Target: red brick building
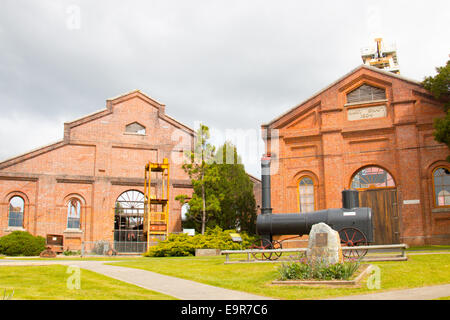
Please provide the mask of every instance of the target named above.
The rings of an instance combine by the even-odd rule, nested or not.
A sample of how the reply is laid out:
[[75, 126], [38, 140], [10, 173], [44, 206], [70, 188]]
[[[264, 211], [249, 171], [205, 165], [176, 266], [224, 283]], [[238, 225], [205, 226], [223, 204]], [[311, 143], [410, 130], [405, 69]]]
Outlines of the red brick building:
[[[62, 235], [64, 248], [79, 249], [82, 242], [89, 243], [100, 240], [122, 242], [138, 242], [145, 241], [142, 231], [144, 178], [144, 168], [147, 161], [162, 162], [163, 158], [168, 158], [171, 164], [170, 173], [170, 220], [169, 232], [181, 231], [181, 205], [173, 199], [179, 194], [192, 194], [190, 180], [181, 167], [181, 162], [176, 163], [176, 159], [181, 159], [183, 149], [191, 150], [194, 133], [192, 129], [165, 114], [165, 106], [137, 90], [106, 101], [106, 109], [65, 124], [63, 140], [0, 163], [0, 237], [14, 230], [26, 230], [36, 235]], [[139, 251], [143, 249], [133, 246], [120, 251]], [[119, 202], [122, 210], [115, 210]]]
[[295, 107], [267, 124], [262, 125], [262, 130], [268, 130], [268, 136], [278, 133], [278, 138], [267, 138], [266, 151], [272, 153], [272, 187], [271, 192], [273, 213], [305, 212], [329, 208], [341, 208], [341, 190], [352, 188], [360, 190], [360, 205], [371, 207], [374, 214], [375, 243], [406, 243], [413, 245], [450, 243], [450, 165], [445, 160], [449, 153], [447, 146], [436, 142], [432, 134], [433, 118], [444, 116], [443, 106], [426, 91], [419, 82], [407, 79], [401, 76], [372, 67], [362, 65]]

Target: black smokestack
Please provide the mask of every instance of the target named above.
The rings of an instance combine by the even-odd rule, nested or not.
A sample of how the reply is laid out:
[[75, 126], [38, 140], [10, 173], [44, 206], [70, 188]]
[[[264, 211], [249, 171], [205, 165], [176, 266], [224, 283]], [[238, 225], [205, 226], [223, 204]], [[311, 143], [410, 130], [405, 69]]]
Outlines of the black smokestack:
[[271, 214], [272, 212], [271, 201], [271, 193], [270, 170], [270, 154], [267, 155], [262, 157], [261, 162], [261, 169], [262, 191], [262, 203], [261, 214]]
[[359, 198], [358, 191], [356, 190], [351, 189], [347, 190], [343, 190], [342, 193], [342, 207], [346, 209], [350, 209], [359, 207]]

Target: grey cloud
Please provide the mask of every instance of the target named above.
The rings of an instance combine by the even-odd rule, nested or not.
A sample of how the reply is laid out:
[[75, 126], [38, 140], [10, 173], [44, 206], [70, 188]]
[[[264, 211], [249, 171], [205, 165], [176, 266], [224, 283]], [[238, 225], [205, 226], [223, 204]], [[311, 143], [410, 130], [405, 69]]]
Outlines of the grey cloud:
[[[34, 127], [49, 133], [54, 131], [45, 129], [51, 122], [67, 121], [103, 108], [106, 99], [134, 89], [140, 89], [165, 104], [167, 113], [180, 121], [192, 126], [196, 120], [218, 128], [257, 128], [310, 96], [360, 64], [359, 48], [372, 43], [368, 26], [368, 10], [373, 6], [381, 8], [384, 35], [397, 43], [402, 74], [420, 80], [425, 75], [433, 72], [435, 66], [445, 63], [449, 48], [442, 38], [448, 38], [449, 22], [447, 1], [434, 1], [430, 3], [407, 1], [380, 1], [376, 3], [365, 1], [317, 1], [308, 3], [299, 1], [126, 1], [13, 1], [3, 0], [0, 5], [0, 92], [2, 120], [13, 119], [12, 110], [16, 118], [46, 118]], [[0, 158], [6, 158], [17, 152], [26, 152], [29, 146], [25, 135], [17, 146], [5, 148], [10, 138], [8, 132], [2, 132]], [[71, 30], [67, 27], [69, 16], [67, 9], [70, 5], [78, 6], [81, 14], [81, 29]], [[42, 144], [49, 143], [47, 135], [42, 134]], [[251, 173], [258, 175], [258, 169], [253, 168]]]

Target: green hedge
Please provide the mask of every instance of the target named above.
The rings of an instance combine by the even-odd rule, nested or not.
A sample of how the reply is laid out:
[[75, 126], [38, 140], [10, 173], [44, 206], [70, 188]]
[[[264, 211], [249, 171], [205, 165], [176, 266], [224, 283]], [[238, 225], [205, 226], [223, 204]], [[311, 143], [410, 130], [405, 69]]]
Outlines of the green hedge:
[[45, 248], [45, 239], [40, 236], [34, 236], [27, 232], [23, 231], [15, 231], [0, 238], [0, 253], [9, 256], [38, 256]]
[[150, 257], [184, 256], [195, 255], [195, 249], [206, 249], [235, 250], [248, 248], [255, 240], [255, 238], [244, 233], [240, 233], [243, 242], [239, 243], [233, 242], [230, 236], [230, 233], [235, 233], [235, 230], [223, 230], [219, 227], [215, 227], [214, 229], [207, 229], [204, 235], [199, 234], [194, 236], [190, 236], [186, 234], [170, 234], [167, 240], [159, 242], [157, 246], [152, 246], [143, 256]]

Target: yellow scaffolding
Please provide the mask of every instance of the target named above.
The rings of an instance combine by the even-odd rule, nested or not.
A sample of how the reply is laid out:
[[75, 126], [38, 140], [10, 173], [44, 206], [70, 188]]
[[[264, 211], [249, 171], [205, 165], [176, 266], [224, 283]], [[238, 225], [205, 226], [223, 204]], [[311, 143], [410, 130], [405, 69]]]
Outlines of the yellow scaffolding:
[[[164, 158], [162, 163], [155, 163], [149, 162], [145, 167], [145, 175], [144, 192], [145, 196], [144, 217], [144, 232], [147, 236], [147, 250], [150, 246], [150, 242], [157, 240], [166, 240], [168, 235], [169, 217], [169, 166], [168, 159]], [[155, 178], [153, 192], [152, 191], [152, 173], [154, 173]]]

